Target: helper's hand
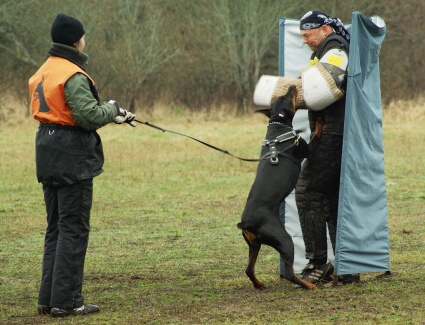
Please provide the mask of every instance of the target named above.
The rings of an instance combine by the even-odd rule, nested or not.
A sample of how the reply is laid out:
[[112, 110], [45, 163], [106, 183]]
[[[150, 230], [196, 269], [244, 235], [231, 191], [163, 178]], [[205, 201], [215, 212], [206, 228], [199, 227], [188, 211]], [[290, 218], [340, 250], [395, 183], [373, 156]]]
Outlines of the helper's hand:
[[125, 110], [121, 108], [119, 108], [120, 114], [114, 118], [114, 123], [118, 124], [127, 123], [134, 127], [136, 127], [134, 120], [136, 116], [132, 113]]

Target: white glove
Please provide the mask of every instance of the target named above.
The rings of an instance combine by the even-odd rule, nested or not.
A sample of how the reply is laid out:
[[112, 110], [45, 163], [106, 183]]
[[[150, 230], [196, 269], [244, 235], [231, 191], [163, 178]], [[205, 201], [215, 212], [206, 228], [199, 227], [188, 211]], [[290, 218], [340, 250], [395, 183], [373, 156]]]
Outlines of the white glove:
[[132, 113], [125, 110], [121, 108], [119, 108], [120, 114], [114, 118], [114, 123], [118, 124], [127, 123], [134, 127], [136, 127], [134, 120], [136, 116]]

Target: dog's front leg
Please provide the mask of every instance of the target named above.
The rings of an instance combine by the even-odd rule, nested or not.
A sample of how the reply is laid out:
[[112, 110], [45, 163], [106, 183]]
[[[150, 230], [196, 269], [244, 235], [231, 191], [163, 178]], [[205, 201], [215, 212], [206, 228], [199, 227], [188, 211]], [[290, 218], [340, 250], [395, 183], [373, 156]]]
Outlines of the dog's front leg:
[[316, 139], [320, 139], [323, 129], [324, 125], [324, 121], [323, 117], [319, 116], [318, 116], [315, 123], [315, 130], [311, 137], [311, 141], [312, 140], [316, 138]]

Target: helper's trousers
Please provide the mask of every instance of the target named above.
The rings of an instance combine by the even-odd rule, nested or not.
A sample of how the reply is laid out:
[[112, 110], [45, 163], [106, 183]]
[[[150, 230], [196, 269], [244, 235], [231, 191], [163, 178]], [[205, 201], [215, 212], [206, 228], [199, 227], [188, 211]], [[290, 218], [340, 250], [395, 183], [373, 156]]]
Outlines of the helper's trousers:
[[323, 134], [311, 157], [304, 162], [296, 188], [296, 201], [306, 252], [306, 259], [313, 260], [327, 260], [327, 236], [326, 229], [328, 228], [330, 239], [335, 251], [335, 245], [338, 209], [342, 148], [343, 139], [342, 136]]
[[37, 304], [60, 308], [77, 308], [83, 305], [84, 299], [82, 292], [84, 264], [89, 239], [90, 223], [90, 212], [92, 204], [93, 190], [93, 178], [70, 185], [61, 187], [52, 187], [43, 185], [43, 189], [47, 215], [47, 226], [44, 244], [44, 252], [42, 268], [42, 278], [38, 300]]

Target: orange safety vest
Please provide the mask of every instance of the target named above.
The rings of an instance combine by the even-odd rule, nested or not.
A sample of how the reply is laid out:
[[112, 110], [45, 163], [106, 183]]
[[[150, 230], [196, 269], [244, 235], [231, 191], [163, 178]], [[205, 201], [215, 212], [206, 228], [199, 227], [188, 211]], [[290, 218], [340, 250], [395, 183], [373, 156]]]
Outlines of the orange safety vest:
[[34, 75], [29, 80], [29, 88], [31, 99], [32, 114], [34, 118], [42, 123], [51, 124], [56, 124], [68, 126], [75, 126], [76, 124], [72, 115], [72, 111], [68, 105], [65, 98], [65, 84], [74, 74], [81, 73], [87, 76], [94, 86], [94, 82], [86, 72], [75, 64], [61, 57], [51, 56], [46, 61]]

